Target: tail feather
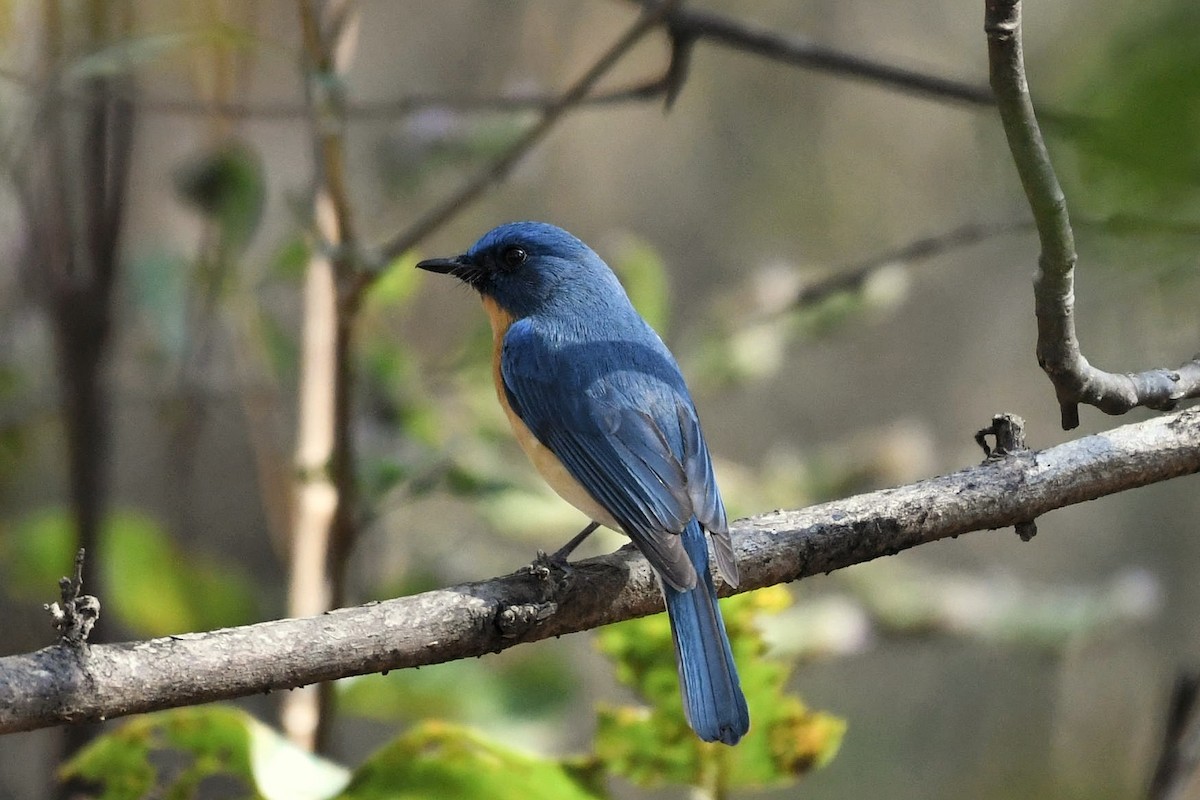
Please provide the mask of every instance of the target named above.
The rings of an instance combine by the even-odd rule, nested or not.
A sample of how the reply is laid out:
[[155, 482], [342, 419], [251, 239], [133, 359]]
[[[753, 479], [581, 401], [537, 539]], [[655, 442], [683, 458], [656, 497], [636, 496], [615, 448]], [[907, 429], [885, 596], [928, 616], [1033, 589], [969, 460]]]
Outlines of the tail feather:
[[674, 643], [685, 712], [689, 724], [701, 739], [735, 745], [749, 728], [749, 715], [718, 604], [716, 592], [709, 569], [709, 556], [705, 534], [694, 518], [682, 533], [683, 543], [699, 578], [694, 588], [681, 592], [664, 583], [663, 587]]

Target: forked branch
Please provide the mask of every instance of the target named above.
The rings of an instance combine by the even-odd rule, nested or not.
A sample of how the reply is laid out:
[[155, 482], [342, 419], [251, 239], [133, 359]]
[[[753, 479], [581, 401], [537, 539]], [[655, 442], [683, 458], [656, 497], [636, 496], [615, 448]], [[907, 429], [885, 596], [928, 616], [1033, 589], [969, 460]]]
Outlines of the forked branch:
[[1064, 430], [1079, 426], [1079, 404], [1092, 405], [1109, 414], [1122, 414], [1138, 406], [1170, 411], [1183, 399], [1200, 397], [1200, 354], [1176, 369], [1157, 368], [1135, 373], [1110, 373], [1092, 366], [1082, 354], [1076, 334], [1074, 312], [1074, 273], [1078, 258], [1064, 194], [1051, 163], [1031, 102], [1023, 59], [1020, 0], [986, 0], [985, 28], [989, 55], [990, 80], [1008, 143], [1035, 221], [1041, 248], [1035, 280], [1035, 303], [1038, 329], [1037, 358], [1055, 387]]

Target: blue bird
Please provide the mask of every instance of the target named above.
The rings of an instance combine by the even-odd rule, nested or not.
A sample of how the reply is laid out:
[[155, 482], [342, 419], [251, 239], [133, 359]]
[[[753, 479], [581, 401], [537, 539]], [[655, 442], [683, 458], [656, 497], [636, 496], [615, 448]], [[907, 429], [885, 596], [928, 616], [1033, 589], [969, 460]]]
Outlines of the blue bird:
[[729, 585], [738, 584], [738, 572], [725, 511], [694, 405], [675, 359], [649, 324], [635, 311], [617, 277], [597, 254], [570, 233], [544, 222], [515, 222], [490, 230], [463, 255], [421, 261], [418, 268], [455, 276], [479, 292], [493, 330], [493, 372], [498, 398], [524, 451], [552, 489], [594, 521], [559, 553], [564, 556], [600, 523], [628, 535], [659, 576], [669, 616], [687, 721], [701, 739], [735, 745], [749, 728], [749, 717], [709, 569], [708, 537], [712, 541], [717, 570]]

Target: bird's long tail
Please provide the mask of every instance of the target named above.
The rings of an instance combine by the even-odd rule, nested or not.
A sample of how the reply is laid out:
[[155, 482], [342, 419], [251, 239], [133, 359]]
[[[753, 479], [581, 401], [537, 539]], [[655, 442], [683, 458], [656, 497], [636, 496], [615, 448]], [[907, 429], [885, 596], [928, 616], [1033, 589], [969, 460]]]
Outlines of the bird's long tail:
[[709, 569], [709, 557], [705, 534], [694, 518], [682, 533], [683, 543], [698, 575], [696, 587], [680, 592], [663, 583], [667, 610], [671, 625], [685, 712], [689, 724], [699, 737], [706, 741], [720, 741], [729, 745], [736, 744], [749, 728], [749, 714], [718, 605], [716, 591]]

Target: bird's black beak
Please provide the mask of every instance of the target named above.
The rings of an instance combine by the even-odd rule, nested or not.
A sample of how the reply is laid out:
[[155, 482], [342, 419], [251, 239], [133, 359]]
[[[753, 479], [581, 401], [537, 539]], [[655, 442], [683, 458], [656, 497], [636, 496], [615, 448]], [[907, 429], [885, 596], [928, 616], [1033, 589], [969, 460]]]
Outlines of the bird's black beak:
[[487, 272], [469, 256], [465, 254], [447, 258], [436, 258], [424, 260], [418, 263], [415, 267], [437, 273], [448, 274], [481, 291], [483, 286], [486, 282]]
[[441, 274], [453, 274], [467, 265], [463, 256], [456, 256], [449, 258], [436, 258], [424, 260], [415, 265], [417, 268]]

